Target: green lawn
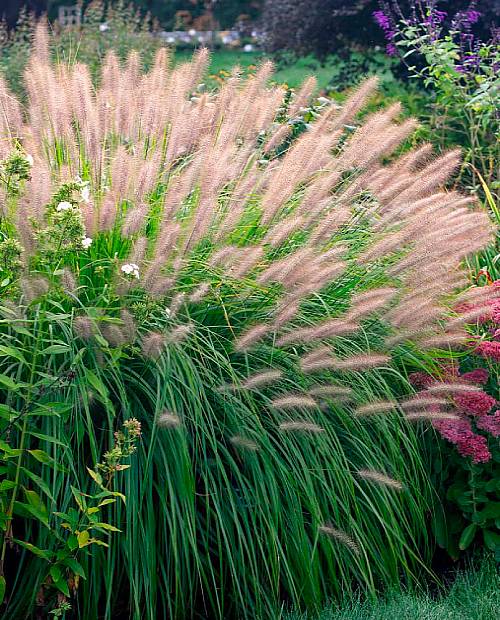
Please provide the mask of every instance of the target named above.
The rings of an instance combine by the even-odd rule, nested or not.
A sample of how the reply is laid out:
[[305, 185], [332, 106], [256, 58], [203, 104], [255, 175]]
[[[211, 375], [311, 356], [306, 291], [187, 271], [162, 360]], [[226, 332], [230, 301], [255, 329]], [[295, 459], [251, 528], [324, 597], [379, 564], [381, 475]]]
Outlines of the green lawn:
[[374, 602], [357, 600], [349, 603], [340, 609], [331, 608], [326, 610], [316, 618], [310, 615], [292, 614], [286, 616], [284, 620], [335, 620], [495, 620], [500, 618], [500, 573], [493, 560], [485, 560], [480, 568], [459, 574], [456, 580], [447, 593], [437, 597], [432, 597], [428, 594], [415, 595], [407, 593], [393, 593]]
[[[298, 59], [282, 68], [277, 68], [274, 78], [278, 83], [285, 83], [292, 87], [298, 87], [309, 75], [315, 75], [320, 89], [324, 89], [331, 81], [334, 69], [335, 58], [330, 58], [323, 67], [317, 60], [310, 57]], [[263, 52], [247, 53], [240, 50], [217, 50], [212, 53], [209, 74], [216, 75], [221, 71], [226, 71], [236, 65], [240, 65], [245, 71], [258, 65], [266, 56]], [[191, 57], [192, 51], [182, 50], [175, 53], [175, 61], [186, 61]]]

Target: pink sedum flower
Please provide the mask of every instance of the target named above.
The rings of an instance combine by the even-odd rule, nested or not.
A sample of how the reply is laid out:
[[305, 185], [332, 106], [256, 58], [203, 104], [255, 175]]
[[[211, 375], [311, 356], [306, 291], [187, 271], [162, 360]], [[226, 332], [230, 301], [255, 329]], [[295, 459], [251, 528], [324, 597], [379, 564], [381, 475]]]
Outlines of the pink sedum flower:
[[494, 341], [483, 341], [476, 345], [475, 353], [483, 357], [490, 359], [494, 361], [500, 361], [500, 342]]
[[428, 387], [434, 383], [435, 383], [435, 379], [427, 373], [422, 371], [418, 371], [409, 374], [408, 379], [411, 385], [416, 388], [424, 388]]
[[457, 420], [437, 420], [433, 422], [433, 425], [443, 438], [455, 445], [459, 453], [464, 457], [470, 457], [474, 463], [483, 463], [488, 462], [491, 458], [491, 454], [488, 447], [486, 438], [473, 432], [470, 420], [464, 417]]
[[488, 382], [489, 376], [489, 371], [483, 368], [478, 368], [471, 371], [463, 374], [459, 377], [464, 381], [472, 384], [479, 385], [484, 385]]
[[495, 399], [484, 391], [479, 390], [477, 391], [466, 392], [462, 394], [458, 394], [454, 397], [454, 401], [458, 408], [469, 415], [480, 416], [488, 414], [496, 403]]
[[500, 410], [498, 410], [491, 415], [482, 416], [476, 420], [476, 426], [480, 429], [489, 433], [496, 438], [500, 437]]

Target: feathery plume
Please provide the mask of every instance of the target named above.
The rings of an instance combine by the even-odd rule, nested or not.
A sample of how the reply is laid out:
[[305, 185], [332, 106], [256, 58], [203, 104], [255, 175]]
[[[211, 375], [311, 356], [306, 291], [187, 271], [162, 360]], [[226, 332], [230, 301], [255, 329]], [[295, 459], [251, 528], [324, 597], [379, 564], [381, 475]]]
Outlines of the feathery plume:
[[392, 488], [396, 490], [403, 490], [403, 484], [399, 481], [392, 478], [383, 473], [377, 471], [371, 470], [363, 469], [357, 471], [357, 475], [361, 478], [365, 480], [371, 481], [384, 486]]
[[231, 437], [230, 441], [233, 446], [239, 449], [247, 450], [253, 452], [258, 451], [259, 447], [256, 443], [249, 439], [236, 434], [235, 436]]
[[359, 555], [360, 551], [358, 546], [352, 537], [350, 537], [347, 533], [343, 531], [333, 527], [329, 524], [326, 524], [319, 527], [319, 532], [331, 538], [333, 538], [340, 542], [347, 547], [357, 555]]
[[317, 434], [322, 433], [326, 430], [321, 427], [313, 422], [298, 420], [296, 421], [284, 422], [279, 425], [279, 430], [283, 432], [301, 432]]
[[283, 373], [279, 370], [267, 370], [255, 374], [248, 377], [241, 383], [241, 387], [248, 390], [259, 388], [270, 383], [277, 381], [282, 377]]
[[143, 337], [142, 346], [142, 352], [144, 356], [153, 359], [158, 359], [164, 351], [165, 345], [165, 338], [164, 334], [157, 332], [150, 332]]
[[73, 321], [73, 330], [76, 335], [80, 338], [84, 340], [89, 340], [93, 337], [96, 332], [96, 327], [93, 321], [90, 317], [84, 316], [76, 316]]
[[394, 411], [397, 407], [397, 403], [393, 401], [375, 401], [359, 406], [355, 409], [354, 414], [357, 417], [361, 417], [368, 416], [374, 414], [385, 413], [390, 411]]
[[158, 417], [157, 421], [157, 425], [162, 428], [179, 428], [181, 425], [181, 421], [178, 415], [169, 411], [164, 410]]
[[307, 408], [316, 408], [317, 404], [315, 400], [311, 397], [306, 395], [296, 394], [290, 394], [288, 395], [273, 399], [271, 402], [271, 406], [275, 409], [284, 409]]

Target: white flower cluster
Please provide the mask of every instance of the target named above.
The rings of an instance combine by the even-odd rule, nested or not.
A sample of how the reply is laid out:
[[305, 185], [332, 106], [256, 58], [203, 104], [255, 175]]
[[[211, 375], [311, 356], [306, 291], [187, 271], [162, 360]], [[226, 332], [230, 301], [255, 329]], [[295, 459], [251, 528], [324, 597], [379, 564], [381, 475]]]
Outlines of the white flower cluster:
[[[73, 204], [67, 201], [60, 201], [56, 208], [56, 212], [62, 212], [70, 210], [76, 207]], [[83, 249], [89, 249], [92, 243], [92, 239], [90, 237], [84, 236], [81, 242]]]
[[137, 264], [133, 263], [128, 263], [130, 264], [124, 264], [121, 268], [121, 270], [124, 274], [135, 277], [135, 278], [139, 279], [140, 275], [139, 274], [139, 267]]

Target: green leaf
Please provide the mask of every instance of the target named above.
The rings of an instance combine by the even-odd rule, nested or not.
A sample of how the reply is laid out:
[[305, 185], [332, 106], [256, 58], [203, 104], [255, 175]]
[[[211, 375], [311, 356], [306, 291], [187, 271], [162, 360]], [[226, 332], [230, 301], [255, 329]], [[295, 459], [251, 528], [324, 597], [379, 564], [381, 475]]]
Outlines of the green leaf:
[[86, 530], [82, 532], [81, 532], [77, 535], [78, 547], [81, 548], [85, 547], [89, 544], [90, 536], [89, 532]]
[[71, 557], [68, 557], [63, 560], [64, 565], [68, 567], [74, 574], [79, 576], [85, 579], [86, 578], [84, 569], [81, 565], [76, 559]]
[[61, 591], [64, 595], [68, 597], [70, 596], [69, 589], [67, 582], [60, 569], [56, 564], [49, 571], [54, 583], [55, 587]]
[[94, 523], [91, 528], [97, 528], [113, 532], [121, 532], [121, 530], [112, 525], [106, 523], [100, 522], [96, 523]]
[[79, 547], [79, 543], [78, 538], [75, 534], [71, 534], [68, 538], [67, 543], [68, 548], [72, 551], [74, 551]]
[[19, 413], [7, 405], [2, 403], [1, 405], [0, 403], [0, 418], [7, 420], [9, 422], [18, 415], [19, 415]]
[[21, 469], [25, 475], [33, 481], [45, 494], [51, 501], [55, 501], [48, 485], [43, 479], [33, 472], [25, 467], [21, 467]]
[[29, 505], [32, 509], [31, 513], [39, 516], [37, 518], [45, 524], [48, 525], [48, 511], [44, 503], [39, 496], [34, 490], [24, 489], [25, 496], [27, 501]]
[[41, 549], [38, 547], [28, 542], [19, 540], [14, 538], [14, 543], [26, 549], [35, 555], [45, 560], [50, 561], [54, 555], [52, 551], [48, 550]]
[[41, 352], [44, 354], [61, 354], [66, 353], [71, 350], [70, 349], [69, 345], [65, 344], [53, 344], [48, 347]]
[[463, 531], [459, 541], [459, 546], [460, 550], [464, 550], [468, 548], [472, 542], [476, 534], [477, 530], [477, 526], [474, 522], [466, 527]]
[[0, 345], [0, 357], [10, 357], [15, 359], [19, 361], [24, 364], [26, 360], [21, 352], [16, 348], [3, 345]]
[[500, 548], [500, 534], [491, 530], [484, 530], [483, 533], [485, 545], [491, 550], [495, 552]]
[[110, 504], [115, 503], [117, 499], [109, 498], [100, 502], [98, 505], [100, 507]]
[[100, 486], [102, 486], [102, 484], [103, 480], [101, 475], [93, 470], [87, 467], [87, 470], [92, 479]]
[[33, 450], [28, 450], [29, 455], [30, 454], [37, 460], [45, 465], [47, 465], [58, 471], [63, 472], [67, 472], [67, 468], [58, 463], [49, 455], [44, 451], [40, 449], [35, 449]]
[[12, 481], [8, 480], [3, 480], [0, 484], [0, 492], [5, 492], [15, 487], [16, 483]]
[[48, 465], [52, 465], [55, 463], [54, 459], [50, 456], [44, 451], [40, 449], [31, 449], [33, 450], [28, 450], [29, 454], [31, 454], [35, 459], [44, 464]]
[[2, 576], [0, 576], [0, 604], [2, 604], [5, 596], [6, 586], [6, 582], [4, 577]]
[[479, 513], [483, 519], [493, 519], [500, 518], [500, 502], [489, 502], [487, 506], [483, 510], [479, 511]]
[[18, 383], [11, 379], [11, 378], [4, 374], [0, 374], [0, 384], [10, 390], [15, 391], [16, 391], [23, 387], [27, 387], [25, 383]]
[[67, 445], [55, 438], [55, 437], [36, 432], [30, 431], [30, 435], [47, 442], [64, 447], [67, 447]]

